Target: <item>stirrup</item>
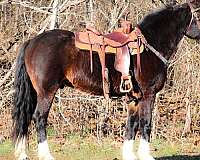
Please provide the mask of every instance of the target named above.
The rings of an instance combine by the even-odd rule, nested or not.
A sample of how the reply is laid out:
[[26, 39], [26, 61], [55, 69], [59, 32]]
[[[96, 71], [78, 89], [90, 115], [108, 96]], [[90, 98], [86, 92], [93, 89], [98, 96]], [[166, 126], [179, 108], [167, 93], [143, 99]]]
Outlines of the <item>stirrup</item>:
[[120, 92], [123, 93], [127, 93], [131, 91], [133, 87], [131, 79], [131, 76], [121, 76], [121, 77]]

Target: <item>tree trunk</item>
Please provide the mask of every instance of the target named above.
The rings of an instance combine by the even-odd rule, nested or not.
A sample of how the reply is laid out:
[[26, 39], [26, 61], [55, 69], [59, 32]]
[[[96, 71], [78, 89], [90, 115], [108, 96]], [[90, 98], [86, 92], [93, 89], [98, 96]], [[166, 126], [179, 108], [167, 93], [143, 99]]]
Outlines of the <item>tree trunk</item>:
[[55, 28], [58, 28], [57, 24], [58, 26], [57, 21], [57, 15], [59, 3], [59, 0], [54, 0], [53, 5], [52, 13], [53, 13], [50, 19], [50, 25], [49, 29], [51, 29], [51, 30]]

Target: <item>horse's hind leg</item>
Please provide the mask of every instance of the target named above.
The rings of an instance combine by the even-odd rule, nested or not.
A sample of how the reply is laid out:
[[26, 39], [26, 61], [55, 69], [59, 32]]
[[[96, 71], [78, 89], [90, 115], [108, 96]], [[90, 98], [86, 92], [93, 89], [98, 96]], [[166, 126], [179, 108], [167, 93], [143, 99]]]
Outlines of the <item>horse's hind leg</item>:
[[38, 146], [38, 154], [39, 160], [52, 160], [54, 159], [50, 153], [47, 141], [47, 135], [46, 131], [47, 121], [48, 116], [52, 102], [53, 99], [56, 91], [58, 88], [57, 86], [51, 93], [47, 92], [43, 95], [38, 95], [37, 100], [38, 103], [37, 104], [35, 112], [33, 117], [36, 125], [37, 136]]
[[136, 134], [138, 130], [139, 122], [139, 117], [138, 113], [137, 106], [136, 107], [133, 101], [132, 103], [128, 105], [128, 117], [126, 129], [126, 134], [123, 146], [123, 151], [122, 151], [123, 156], [123, 160], [136, 160], [137, 158], [134, 152], [134, 148], [133, 147]]

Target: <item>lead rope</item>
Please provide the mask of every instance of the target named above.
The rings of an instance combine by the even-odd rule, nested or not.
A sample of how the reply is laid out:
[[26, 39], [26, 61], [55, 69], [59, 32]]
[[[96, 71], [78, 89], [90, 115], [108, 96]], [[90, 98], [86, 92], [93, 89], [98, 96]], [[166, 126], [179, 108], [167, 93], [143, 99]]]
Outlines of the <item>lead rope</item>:
[[169, 64], [169, 63], [167, 59], [163, 56], [160, 54], [161, 53], [157, 51], [154, 47], [147, 43], [144, 45], [149, 49], [161, 60], [162, 60], [162, 61], [167, 67]]

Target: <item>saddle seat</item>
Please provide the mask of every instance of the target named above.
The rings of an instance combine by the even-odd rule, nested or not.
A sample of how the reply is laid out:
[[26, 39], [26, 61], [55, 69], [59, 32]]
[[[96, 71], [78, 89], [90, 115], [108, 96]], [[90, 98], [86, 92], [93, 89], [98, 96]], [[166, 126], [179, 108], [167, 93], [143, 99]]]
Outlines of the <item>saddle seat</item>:
[[[127, 43], [128, 43], [129, 39], [129, 36], [126, 34], [122, 32], [115, 31], [108, 34], [102, 35], [104, 34], [102, 34], [97, 30], [91, 27], [87, 27], [86, 30], [87, 28], [87, 33], [90, 34], [90, 40], [88, 39], [84, 39], [84, 40], [81, 38], [82, 41], [86, 43], [98, 44], [98, 43], [102, 42], [102, 37], [103, 38], [103, 42], [107, 43], [105, 44], [111, 47], [116, 48], [121, 47]], [[100, 39], [101, 41], [99, 41], [99, 37]], [[103, 45], [103, 43], [100, 44]]]

